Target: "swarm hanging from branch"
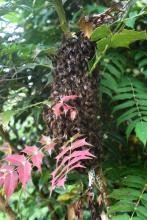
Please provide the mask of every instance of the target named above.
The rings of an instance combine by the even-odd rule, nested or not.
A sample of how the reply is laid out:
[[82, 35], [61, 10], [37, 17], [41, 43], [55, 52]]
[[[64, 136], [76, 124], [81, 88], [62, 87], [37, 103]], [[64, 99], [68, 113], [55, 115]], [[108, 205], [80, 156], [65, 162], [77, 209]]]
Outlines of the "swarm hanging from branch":
[[[73, 110], [78, 111], [76, 116], [72, 121], [68, 111], [67, 115], [63, 114], [58, 117], [57, 118], [52, 109], [48, 109], [45, 115], [45, 119], [47, 123], [48, 129], [48, 134], [60, 144], [65, 142], [71, 137], [77, 133], [81, 133], [88, 137], [88, 142], [95, 146], [95, 154], [98, 158], [100, 154], [99, 127], [97, 119], [98, 111], [98, 87], [99, 83], [98, 74], [94, 73], [92, 76], [88, 76], [88, 63], [90, 59], [94, 56], [95, 50], [95, 44], [86, 37], [81, 33], [80, 33], [72, 37], [64, 39], [58, 52], [55, 62], [55, 67], [53, 75], [54, 79], [52, 86], [51, 99], [55, 105], [65, 96], [76, 96], [77, 98], [66, 102], [67, 106], [72, 106]], [[61, 111], [64, 110], [61, 106]]]
[[[95, 164], [99, 164], [100, 160], [101, 150], [100, 137], [99, 133], [100, 127], [97, 118], [99, 114], [99, 94], [98, 90], [99, 86], [99, 72], [97, 68], [90, 77], [88, 71], [88, 64], [95, 54], [95, 44], [90, 40], [88, 35], [87, 30], [83, 29], [83, 25], [92, 25], [92, 28], [97, 27], [104, 23], [112, 22], [114, 19], [114, 17], [110, 15], [113, 10], [109, 9], [104, 13], [98, 16], [91, 17], [87, 22], [85, 17], [84, 22], [81, 26], [82, 31], [78, 33], [73, 36], [66, 35], [62, 42], [54, 62], [53, 82], [50, 97], [53, 103], [52, 108], [48, 108], [44, 113], [44, 119], [48, 127], [47, 134], [59, 144], [62, 144], [72, 137], [74, 135], [78, 133], [84, 134], [88, 138], [87, 141], [93, 145], [92, 152], [97, 158]], [[76, 99], [68, 100], [61, 102], [62, 98], [66, 96], [76, 96]]]

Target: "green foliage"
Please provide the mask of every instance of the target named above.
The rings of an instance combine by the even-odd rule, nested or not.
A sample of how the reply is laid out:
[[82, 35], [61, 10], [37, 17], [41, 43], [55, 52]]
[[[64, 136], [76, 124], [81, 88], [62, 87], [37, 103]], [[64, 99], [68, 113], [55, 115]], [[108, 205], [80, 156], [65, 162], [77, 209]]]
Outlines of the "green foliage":
[[[127, 17], [122, 21], [118, 20], [110, 25], [103, 25], [95, 29], [90, 38], [97, 44], [97, 48], [95, 56], [89, 65], [92, 72], [98, 63], [98, 71], [101, 77], [101, 83], [100, 88], [102, 99], [101, 103], [103, 115], [98, 117], [102, 124], [103, 158], [103, 169], [107, 179], [111, 202], [109, 211], [111, 220], [143, 220], [147, 219], [146, 212], [147, 207], [146, 178], [146, 148], [142, 145], [146, 145], [147, 139], [147, 57], [145, 49], [147, 36], [145, 32], [146, 26], [146, 0], [139, 0], [132, 8], [129, 12]], [[15, 1], [0, 0], [0, 20], [1, 24], [0, 29], [0, 41], [1, 45], [0, 56], [0, 124], [8, 134], [9, 140], [16, 150], [21, 150], [23, 145], [31, 145], [36, 144], [40, 137], [45, 131], [42, 115], [43, 105], [49, 105], [48, 98], [50, 95], [50, 85], [52, 82], [52, 59], [55, 55], [62, 38], [61, 26], [65, 30], [67, 26], [64, 16], [59, 19], [55, 11], [50, 2], [41, 0], [35, 1], [30, 0], [26, 1], [21, 0]], [[57, 190], [53, 196], [49, 199], [49, 184], [51, 168], [54, 165], [51, 159], [46, 158], [43, 165], [43, 172], [40, 174], [34, 172], [31, 183], [25, 192], [16, 192], [10, 202], [10, 206], [16, 215], [18, 220], [58, 219], [62, 219], [66, 218], [67, 208], [72, 201], [80, 198], [81, 192], [88, 187], [88, 177], [79, 173], [75, 172], [70, 175], [65, 189]], [[102, 13], [108, 6], [106, 1], [98, 1], [102, 4], [98, 4], [91, 0], [77, 1], [79, 0], [71, 1], [63, 1], [70, 28], [73, 31], [77, 30], [77, 20], [82, 14], [89, 15], [93, 13]], [[83, 212], [84, 219], [90, 219], [89, 211], [85, 210]], [[6, 141], [2, 135], [0, 138], [1, 144]], [[132, 166], [139, 167], [131, 172]], [[0, 214], [0, 218], [5, 219], [4, 215]], [[95, 197], [97, 201], [97, 194], [94, 190]], [[58, 24], [60, 19], [63, 24]], [[83, 205], [87, 206], [87, 200]]]
[[110, 215], [113, 216], [112, 219], [120, 220], [124, 218], [125, 219], [129, 220], [140, 219], [146, 219], [147, 215], [146, 214], [147, 203], [146, 184], [147, 180], [146, 175], [137, 175], [139, 176], [132, 175], [128, 175], [121, 179], [120, 183], [121, 187], [122, 188], [116, 189], [114, 189], [110, 195], [110, 199], [111, 197], [115, 202], [113, 203], [115, 204], [110, 207], [109, 212]]
[[137, 51], [134, 57], [136, 62], [138, 66], [138, 68], [140, 71], [145, 77], [146, 79], [147, 77], [147, 55], [145, 51], [142, 50], [140, 51], [141, 50]]
[[137, 135], [139, 138], [144, 144], [145, 145], [147, 140], [146, 139], [146, 131], [142, 129], [143, 124], [144, 124], [146, 128], [147, 122], [146, 118], [147, 114], [147, 101], [146, 103], [147, 97], [147, 89], [145, 85], [137, 80], [136, 80], [132, 78], [123, 78], [123, 81], [118, 84], [118, 88], [117, 89], [116, 94], [112, 99], [113, 102], [118, 102], [113, 109], [113, 113], [119, 111], [123, 112], [117, 119], [117, 124], [118, 126], [126, 121], [128, 121], [128, 126], [126, 131], [127, 137], [127, 139], [134, 128], [136, 129]]

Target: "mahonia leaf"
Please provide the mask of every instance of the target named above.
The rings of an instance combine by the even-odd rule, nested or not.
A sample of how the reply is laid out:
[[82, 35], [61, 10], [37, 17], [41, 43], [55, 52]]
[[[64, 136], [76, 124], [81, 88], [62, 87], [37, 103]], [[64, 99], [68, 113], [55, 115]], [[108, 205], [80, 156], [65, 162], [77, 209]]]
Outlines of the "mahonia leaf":
[[[61, 148], [61, 153], [56, 156], [57, 166], [55, 170], [51, 173], [52, 177], [50, 192], [51, 193], [54, 188], [61, 186], [63, 187], [65, 183], [66, 179], [68, 173], [73, 170], [80, 167], [82, 168], [86, 168], [85, 167], [81, 165], [81, 161], [89, 159], [91, 159], [95, 156], [89, 152], [89, 149], [75, 150], [76, 149], [80, 147], [80, 148], [84, 146], [89, 145], [91, 146], [91, 144], [87, 143], [85, 139], [87, 138], [82, 138], [82, 139], [75, 141], [72, 143], [68, 141], [68, 142], [63, 145], [64, 147]], [[59, 162], [60, 160], [60, 164]]]
[[66, 115], [68, 111], [72, 109], [72, 107], [68, 105], [65, 105], [64, 102], [68, 102], [70, 100], [74, 100], [78, 97], [75, 95], [71, 95], [69, 96], [63, 96], [58, 103], [53, 106], [53, 108], [52, 108], [54, 113], [57, 118], [60, 116], [61, 116], [62, 112], [61, 107], [63, 107], [63, 110], [65, 114]]
[[31, 163], [30, 162], [26, 160], [22, 165], [18, 166], [17, 170], [19, 175], [19, 179], [22, 184], [23, 190], [25, 187], [27, 182], [30, 180], [31, 176], [31, 169], [32, 171]]
[[44, 154], [35, 146], [25, 146], [25, 148], [22, 152], [26, 153], [28, 156], [31, 156], [31, 160], [33, 164], [33, 166], [36, 166], [41, 173], [41, 168], [42, 160], [44, 156]]
[[73, 122], [74, 121], [77, 115], [77, 111], [73, 109], [71, 109], [70, 112], [70, 118]]
[[64, 96], [61, 98], [61, 102], [68, 102], [68, 101], [77, 99], [78, 96], [74, 95], [69, 95], [71, 96]]
[[14, 191], [17, 186], [18, 182], [18, 173], [15, 171], [13, 166], [5, 165], [1, 167], [0, 170], [0, 188], [3, 184], [4, 188], [4, 190], [7, 197], [8, 198], [12, 195]]
[[71, 108], [71, 107], [67, 105], [63, 105], [63, 108], [65, 115], [66, 116], [68, 112]]
[[12, 154], [14, 155], [9, 155], [4, 159], [7, 161], [11, 163], [11, 164], [16, 166], [21, 165], [26, 162], [26, 159], [24, 155]]
[[84, 139], [80, 139], [74, 142], [68, 147], [62, 150], [61, 153], [59, 153], [56, 157], [57, 163], [61, 157], [62, 158], [69, 150], [75, 150], [77, 148], [84, 146], [93, 146], [87, 142], [86, 143], [86, 138], [82, 138]]
[[51, 154], [57, 144], [53, 141], [51, 139], [49, 136], [45, 136], [43, 134], [40, 140], [40, 142], [43, 146], [44, 144], [44, 148], [49, 154], [51, 157]]
[[62, 113], [61, 109], [62, 105], [62, 103], [58, 103], [54, 106], [53, 107], [53, 111], [56, 117], [58, 118]]
[[13, 167], [8, 165], [5, 165], [1, 167], [0, 170], [0, 187], [4, 184], [5, 174], [10, 171], [13, 171]]
[[13, 170], [14, 171], [10, 171], [5, 175], [4, 184], [4, 190], [7, 197], [8, 198], [12, 195], [14, 191], [18, 184], [18, 176], [17, 172]]

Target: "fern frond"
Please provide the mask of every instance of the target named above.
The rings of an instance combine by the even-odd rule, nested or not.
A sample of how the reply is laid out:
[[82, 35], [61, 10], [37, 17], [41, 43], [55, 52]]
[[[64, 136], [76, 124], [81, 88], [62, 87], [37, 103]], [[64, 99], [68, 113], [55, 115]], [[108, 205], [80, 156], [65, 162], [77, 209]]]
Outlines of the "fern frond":
[[[111, 100], [116, 103], [114, 107], [113, 108], [113, 113], [117, 112], [121, 115], [117, 118], [117, 124], [118, 126], [123, 123], [127, 121], [128, 125], [126, 132], [128, 138], [134, 128], [136, 132], [136, 134], [141, 141], [145, 144], [146, 144], [147, 138], [146, 130], [147, 126], [147, 89], [145, 85], [140, 81], [134, 78], [123, 78], [122, 82], [120, 83], [115, 96]], [[145, 131], [144, 136], [141, 134], [144, 130]], [[136, 128], [140, 127], [139, 128], [139, 129]], [[142, 129], [141, 127], [142, 124]]]
[[133, 175], [129, 175], [122, 178], [121, 183], [122, 187], [118, 189], [114, 189], [112, 193], [110, 194], [110, 198], [114, 200], [114, 204], [110, 207], [109, 212], [109, 214], [113, 217], [110, 219], [115, 220], [122, 220], [120, 219], [133, 220], [138, 219], [142, 220], [147, 219], [147, 211], [146, 213], [147, 205], [147, 201], [146, 184], [147, 180], [145, 175], [141, 176]]
[[107, 55], [101, 65], [102, 65], [102, 71], [101, 73], [102, 77], [101, 84], [100, 88], [102, 93], [106, 94], [111, 97], [112, 97], [113, 93], [116, 93], [118, 88], [118, 83], [123, 75], [125, 71], [125, 67], [126, 61], [124, 57], [119, 54], [115, 53], [112, 53]]

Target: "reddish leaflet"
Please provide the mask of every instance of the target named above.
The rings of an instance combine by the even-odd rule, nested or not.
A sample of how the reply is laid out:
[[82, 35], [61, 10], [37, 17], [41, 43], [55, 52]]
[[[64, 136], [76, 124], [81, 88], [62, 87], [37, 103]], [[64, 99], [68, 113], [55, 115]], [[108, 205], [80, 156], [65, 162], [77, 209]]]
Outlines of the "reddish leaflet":
[[65, 117], [69, 111], [70, 118], [72, 121], [76, 118], [77, 112], [77, 110], [72, 107], [73, 106], [67, 105], [67, 103], [68, 101], [77, 99], [79, 97], [75, 95], [70, 95], [72, 96], [63, 96], [57, 104], [53, 106], [53, 111], [55, 115], [57, 118], [61, 116], [63, 114], [65, 114]]
[[[88, 151], [90, 150], [84, 147], [87, 146], [91, 145], [85, 141], [85, 138], [84, 138], [71, 142], [69, 142], [62, 147], [61, 150], [61, 152], [56, 156], [56, 160], [57, 166], [55, 170], [51, 173], [52, 177], [50, 192], [51, 194], [52, 192], [52, 190], [56, 187], [62, 186], [63, 187], [67, 178], [67, 174], [71, 171], [76, 168], [84, 168], [81, 163], [84, 160], [91, 159], [95, 156]], [[74, 150], [77, 149], [79, 150]], [[65, 146], [66, 145], [66, 148]]]
[[[37, 146], [27, 146], [21, 151], [21, 155], [17, 154], [9, 155], [4, 158], [5, 164], [0, 169], [0, 187], [4, 186], [4, 190], [7, 198], [11, 196], [16, 188], [19, 182], [22, 184], [23, 190], [31, 177], [32, 167], [36, 167], [40, 173], [41, 170], [42, 161], [45, 155], [44, 153], [47, 152], [51, 157], [51, 154], [57, 144], [47, 136], [42, 135], [40, 142], [42, 144], [42, 148], [39, 149]], [[51, 173], [52, 178], [51, 182], [50, 193], [57, 187], [64, 187], [67, 176], [68, 173], [77, 168], [84, 168], [84, 166], [80, 163], [84, 160], [91, 159], [95, 156], [89, 152], [88, 146], [91, 146], [82, 135], [78, 133], [71, 137], [60, 149], [60, 153], [55, 157], [56, 161], [56, 166], [55, 170]], [[76, 118], [77, 114], [77, 110], [71, 106], [67, 105], [66, 102], [77, 99], [77, 95], [72, 95], [70, 96], [63, 96], [57, 104], [53, 106], [53, 111], [56, 117], [60, 117], [64, 113], [66, 117], [69, 111], [69, 116], [72, 121]]]

